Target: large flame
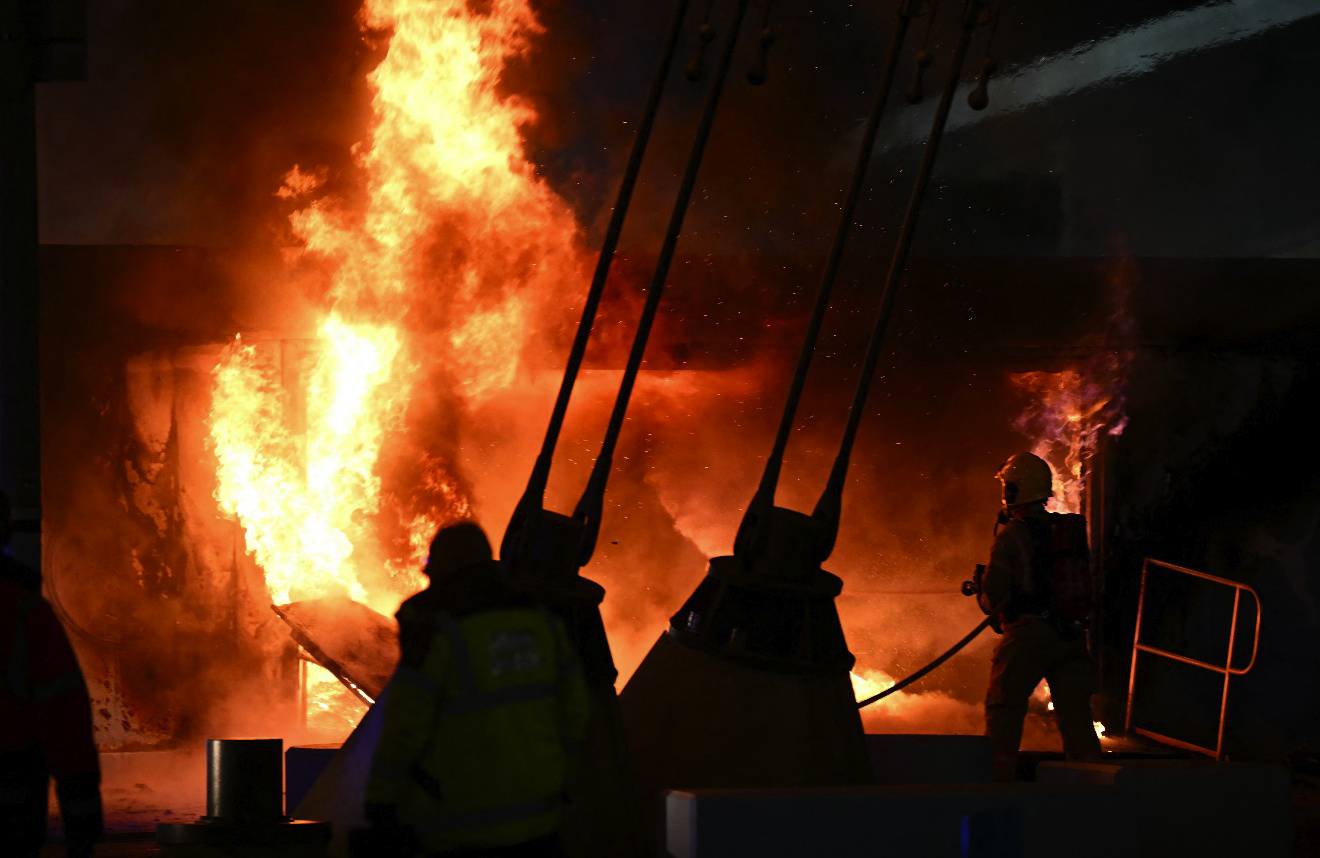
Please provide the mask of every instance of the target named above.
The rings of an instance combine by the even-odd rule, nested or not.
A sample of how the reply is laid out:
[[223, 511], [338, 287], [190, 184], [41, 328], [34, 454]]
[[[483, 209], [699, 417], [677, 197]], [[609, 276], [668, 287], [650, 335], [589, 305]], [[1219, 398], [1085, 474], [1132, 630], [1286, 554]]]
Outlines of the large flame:
[[[1032, 452], [1052, 463], [1054, 473], [1053, 497], [1049, 507], [1058, 512], [1082, 513], [1086, 498], [1088, 467], [1104, 435], [1117, 436], [1126, 428], [1125, 396], [1131, 353], [1121, 348], [1102, 350], [1080, 368], [1054, 372], [1033, 372], [1016, 374], [1011, 378], [1015, 385], [1029, 394], [1031, 403], [1015, 423], [1016, 428], [1033, 437]], [[1042, 680], [1032, 695], [1053, 710], [1053, 703], [1046, 683]], [[1113, 321], [1121, 332], [1131, 326], [1121, 305]], [[1104, 736], [1105, 726], [1099, 721], [1092, 721], [1098, 738]]]
[[1085, 491], [1086, 466], [1094, 455], [1102, 435], [1119, 435], [1126, 426], [1123, 396], [1127, 373], [1127, 355], [1117, 352], [1106, 352], [1079, 370], [1070, 369], [1059, 372], [1030, 372], [1013, 375], [1012, 381], [1031, 396], [1032, 402], [1015, 423], [1016, 428], [1033, 437], [1032, 452], [1051, 463], [1054, 471], [1054, 494], [1049, 507], [1056, 511], [1077, 513], [1082, 511]]
[[[318, 324], [304, 361], [289, 365], [274, 345], [236, 339], [215, 371], [210, 431], [219, 466], [216, 496], [223, 511], [238, 518], [276, 604], [338, 592], [386, 611], [421, 581], [417, 576], [430, 537], [441, 523], [472, 514], [451, 462], [427, 440], [416, 402], [420, 393], [468, 404], [507, 389], [526, 366], [532, 320], [544, 327], [547, 307], [563, 305], [561, 290], [581, 283], [577, 225], [568, 207], [539, 180], [525, 155], [519, 128], [536, 117], [527, 103], [500, 91], [500, 77], [509, 59], [525, 50], [539, 26], [525, 0], [495, 0], [479, 7], [464, 0], [367, 0], [359, 22], [370, 38], [388, 38], [388, 50], [369, 78], [374, 122], [354, 151], [360, 191], [349, 200], [323, 192], [328, 169], [293, 167], [277, 195], [300, 206], [289, 219], [302, 248], [296, 261], [324, 272]], [[390, 455], [410, 455], [414, 461], [385, 470]], [[384, 485], [396, 471], [407, 486]]]

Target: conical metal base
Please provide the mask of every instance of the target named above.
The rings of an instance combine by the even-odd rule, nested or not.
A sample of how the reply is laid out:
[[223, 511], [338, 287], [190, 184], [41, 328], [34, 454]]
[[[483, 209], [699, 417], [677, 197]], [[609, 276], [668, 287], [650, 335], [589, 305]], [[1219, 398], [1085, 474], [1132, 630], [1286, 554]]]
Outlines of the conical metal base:
[[366, 786], [375, 752], [383, 727], [384, 705], [391, 692], [388, 683], [373, 706], [369, 709], [293, 812], [303, 819], [334, 821], [334, 830], [329, 853], [336, 858], [346, 858], [349, 853], [349, 836], [351, 831], [368, 825], [364, 815]]
[[658, 640], [619, 697], [636, 779], [644, 795], [675, 788], [742, 788], [866, 784], [873, 780], [864, 733], [847, 669], [817, 674], [754, 667], [696, 650], [667, 633]]
[[618, 700], [613, 687], [591, 688], [592, 714], [580, 757], [569, 781], [567, 790], [569, 799], [561, 824], [560, 832], [565, 854], [570, 858], [613, 858], [644, 855], [639, 810], [624, 738]]
[[759, 788], [869, 784], [873, 780], [864, 732], [848, 672], [855, 660], [847, 648], [834, 603], [842, 585], [837, 577], [808, 562], [763, 563], [751, 569], [737, 556], [712, 558], [707, 576], [675, 616], [620, 695], [621, 711], [641, 798], [654, 809], [662, 789]]

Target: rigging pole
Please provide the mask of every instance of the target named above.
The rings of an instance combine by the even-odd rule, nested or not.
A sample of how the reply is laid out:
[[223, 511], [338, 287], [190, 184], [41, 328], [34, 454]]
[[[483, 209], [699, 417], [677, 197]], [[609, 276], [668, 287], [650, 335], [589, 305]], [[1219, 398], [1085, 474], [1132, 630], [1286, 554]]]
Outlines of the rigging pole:
[[[774, 505], [782, 459], [846, 241], [910, 21], [928, 11], [925, 3], [901, 1], [874, 96], [874, 101], [771, 456], [736, 537], [733, 555], [711, 558], [706, 577], [672, 619], [619, 697], [639, 782], [645, 792], [675, 787], [738, 788], [866, 783], [871, 777], [862, 726], [849, 672], [855, 661], [846, 644], [834, 600], [843, 587], [840, 578], [820, 568], [833, 546], [838, 526], [838, 506], [857, 423], [864, 407], [864, 392], [854, 398], [840, 453], [822, 499], [811, 515]], [[958, 44], [953, 52], [935, 120], [889, 268], [861, 385], [869, 386], [898, 281], [904, 268], [918, 213], [972, 35], [981, 20], [982, 0], [963, 0]], [[916, 56], [919, 76], [931, 62], [924, 50]], [[919, 81], [908, 89], [909, 102], [920, 98]]]

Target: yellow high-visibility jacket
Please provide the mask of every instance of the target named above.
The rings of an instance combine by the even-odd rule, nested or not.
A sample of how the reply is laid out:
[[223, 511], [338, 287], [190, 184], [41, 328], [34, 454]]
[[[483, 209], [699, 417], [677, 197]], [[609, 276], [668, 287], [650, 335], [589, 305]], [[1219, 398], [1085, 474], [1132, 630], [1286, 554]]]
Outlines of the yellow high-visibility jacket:
[[401, 662], [384, 701], [383, 725], [366, 791], [368, 804], [394, 804], [400, 821], [413, 827], [423, 851], [434, 852], [457, 848], [509, 845], [545, 836], [557, 830], [569, 763], [584, 734], [590, 707], [581, 670], [560, 621], [543, 608], [511, 607], [481, 611], [458, 619], [444, 612], [430, 615], [434, 633], [419, 666]]

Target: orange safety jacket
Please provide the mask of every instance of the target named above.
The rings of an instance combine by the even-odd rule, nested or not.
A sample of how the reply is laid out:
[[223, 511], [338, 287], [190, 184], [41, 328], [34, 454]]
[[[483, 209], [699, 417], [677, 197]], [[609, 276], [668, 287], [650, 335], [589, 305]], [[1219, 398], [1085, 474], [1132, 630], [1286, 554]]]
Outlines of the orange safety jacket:
[[[90, 699], [78, 661], [64, 631], [50, 605], [37, 594], [10, 581], [0, 579], [0, 757], [11, 761], [34, 760], [37, 767], [55, 778], [62, 817], [70, 837], [93, 838], [101, 831], [102, 810], [99, 789], [100, 769], [93, 733]], [[9, 790], [0, 803], [30, 807], [32, 797]], [[44, 807], [48, 779], [44, 773], [33, 783], [40, 783], [40, 806]]]

